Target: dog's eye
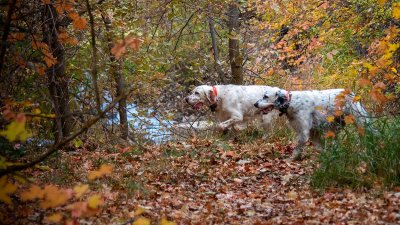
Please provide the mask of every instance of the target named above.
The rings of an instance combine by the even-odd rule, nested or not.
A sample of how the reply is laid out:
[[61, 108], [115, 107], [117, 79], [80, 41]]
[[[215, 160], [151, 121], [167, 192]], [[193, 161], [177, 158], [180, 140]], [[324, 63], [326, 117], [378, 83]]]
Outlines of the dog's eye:
[[268, 95], [263, 95], [265, 96], [262, 98], [267, 99], [269, 98]]
[[195, 92], [195, 95], [199, 95], [199, 92]]

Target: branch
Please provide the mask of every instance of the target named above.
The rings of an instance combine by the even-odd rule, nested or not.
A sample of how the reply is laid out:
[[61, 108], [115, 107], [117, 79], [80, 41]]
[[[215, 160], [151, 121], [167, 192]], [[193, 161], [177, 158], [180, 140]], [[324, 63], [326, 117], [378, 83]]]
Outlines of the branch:
[[188, 19], [184, 25], [179, 31], [179, 34], [173, 50], [174, 51], [176, 50], [181, 36], [183, 31], [187, 26], [195, 14], [199, 11], [201, 10], [199, 9], [197, 9]]
[[117, 104], [122, 98], [126, 98], [134, 89], [135, 88], [131, 88], [131, 89], [123, 94], [114, 99], [104, 110], [105, 111], [100, 111], [97, 117], [89, 121], [78, 131], [66, 138], [57, 143], [49, 148], [46, 153], [34, 160], [30, 162], [24, 164], [14, 165], [7, 167], [4, 169], [0, 169], [0, 177], [1, 177], [8, 174], [26, 169], [31, 167], [41, 162], [64, 146], [77, 137], [81, 134], [85, 132], [92, 126], [105, 116], [107, 112], [114, 108]]
[[3, 35], [1, 40], [0, 53], [0, 75], [1, 77], [4, 60], [5, 55], [7, 47], [7, 40], [10, 29], [11, 19], [12, 21], [12, 15], [14, 11], [16, 4], [16, 0], [12, 0], [9, 4], [8, 12], [7, 13], [7, 17], [3, 31]]

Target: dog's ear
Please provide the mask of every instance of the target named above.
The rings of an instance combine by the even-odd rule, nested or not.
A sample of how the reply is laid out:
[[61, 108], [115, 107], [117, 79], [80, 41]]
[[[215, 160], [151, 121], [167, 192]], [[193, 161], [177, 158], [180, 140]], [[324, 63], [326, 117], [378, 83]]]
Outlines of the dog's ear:
[[211, 90], [208, 91], [208, 97], [207, 95], [208, 100], [212, 103], [215, 103], [216, 101], [216, 97], [214, 92], [212, 88]]
[[286, 91], [281, 89], [277, 91], [276, 94], [276, 98], [275, 103], [277, 106], [281, 106], [285, 104], [288, 100], [285, 93]]

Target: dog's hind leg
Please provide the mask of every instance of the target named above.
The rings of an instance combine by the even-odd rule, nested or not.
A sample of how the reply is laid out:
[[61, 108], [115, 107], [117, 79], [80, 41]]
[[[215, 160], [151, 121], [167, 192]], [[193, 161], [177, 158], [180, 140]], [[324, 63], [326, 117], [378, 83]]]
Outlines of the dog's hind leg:
[[310, 139], [314, 146], [318, 151], [322, 151], [323, 149], [321, 145], [321, 132], [320, 130], [312, 129], [310, 132]]

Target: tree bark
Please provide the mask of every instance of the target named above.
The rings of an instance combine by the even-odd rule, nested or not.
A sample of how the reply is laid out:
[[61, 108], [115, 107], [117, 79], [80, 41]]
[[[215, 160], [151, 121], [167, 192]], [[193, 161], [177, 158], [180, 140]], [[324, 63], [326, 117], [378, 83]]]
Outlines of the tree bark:
[[51, 4], [48, 5], [44, 5], [42, 26], [44, 41], [49, 47], [49, 51], [57, 60], [56, 64], [47, 69], [46, 74], [48, 81], [48, 88], [50, 96], [52, 100], [54, 112], [56, 116], [55, 123], [56, 130], [55, 135], [55, 139], [56, 143], [61, 142], [63, 138], [69, 136], [72, 128], [72, 118], [70, 112], [70, 108], [69, 104], [70, 100], [69, 91], [69, 85], [70, 77], [65, 72], [65, 50], [57, 37], [61, 27], [57, 12]]
[[[125, 91], [126, 87], [125, 86], [125, 81], [121, 73], [120, 72], [118, 67], [119, 63], [115, 57], [111, 52], [112, 47], [113, 49], [113, 44], [111, 36], [111, 22], [109, 17], [103, 13], [102, 12], [102, 17], [105, 25], [106, 31], [108, 34], [107, 38], [109, 54], [109, 58], [111, 63], [111, 72], [113, 76], [116, 83], [116, 93], [117, 97], [122, 95]], [[120, 121], [120, 124], [121, 138], [128, 141], [129, 131], [127, 116], [127, 103], [126, 98], [121, 98], [119, 102], [118, 103], [118, 109]]]
[[238, 4], [233, 3], [229, 5], [228, 14], [228, 20], [229, 38], [228, 42], [229, 52], [229, 57], [231, 68], [232, 77], [231, 79], [231, 83], [236, 84], [243, 84], [243, 68], [242, 63], [243, 59], [240, 52], [239, 37], [238, 37], [240, 29], [240, 20], [239, 22], [240, 10]]
[[214, 60], [214, 67], [216, 70], [219, 76], [220, 81], [222, 84], [226, 84], [227, 82], [227, 80], [219, 62], [219, 52], [218, 45], [217, 41], [215, 28], [214, 23], [214, 21], [209, 15], [208, 20], [210, 31], [212, 45]]

